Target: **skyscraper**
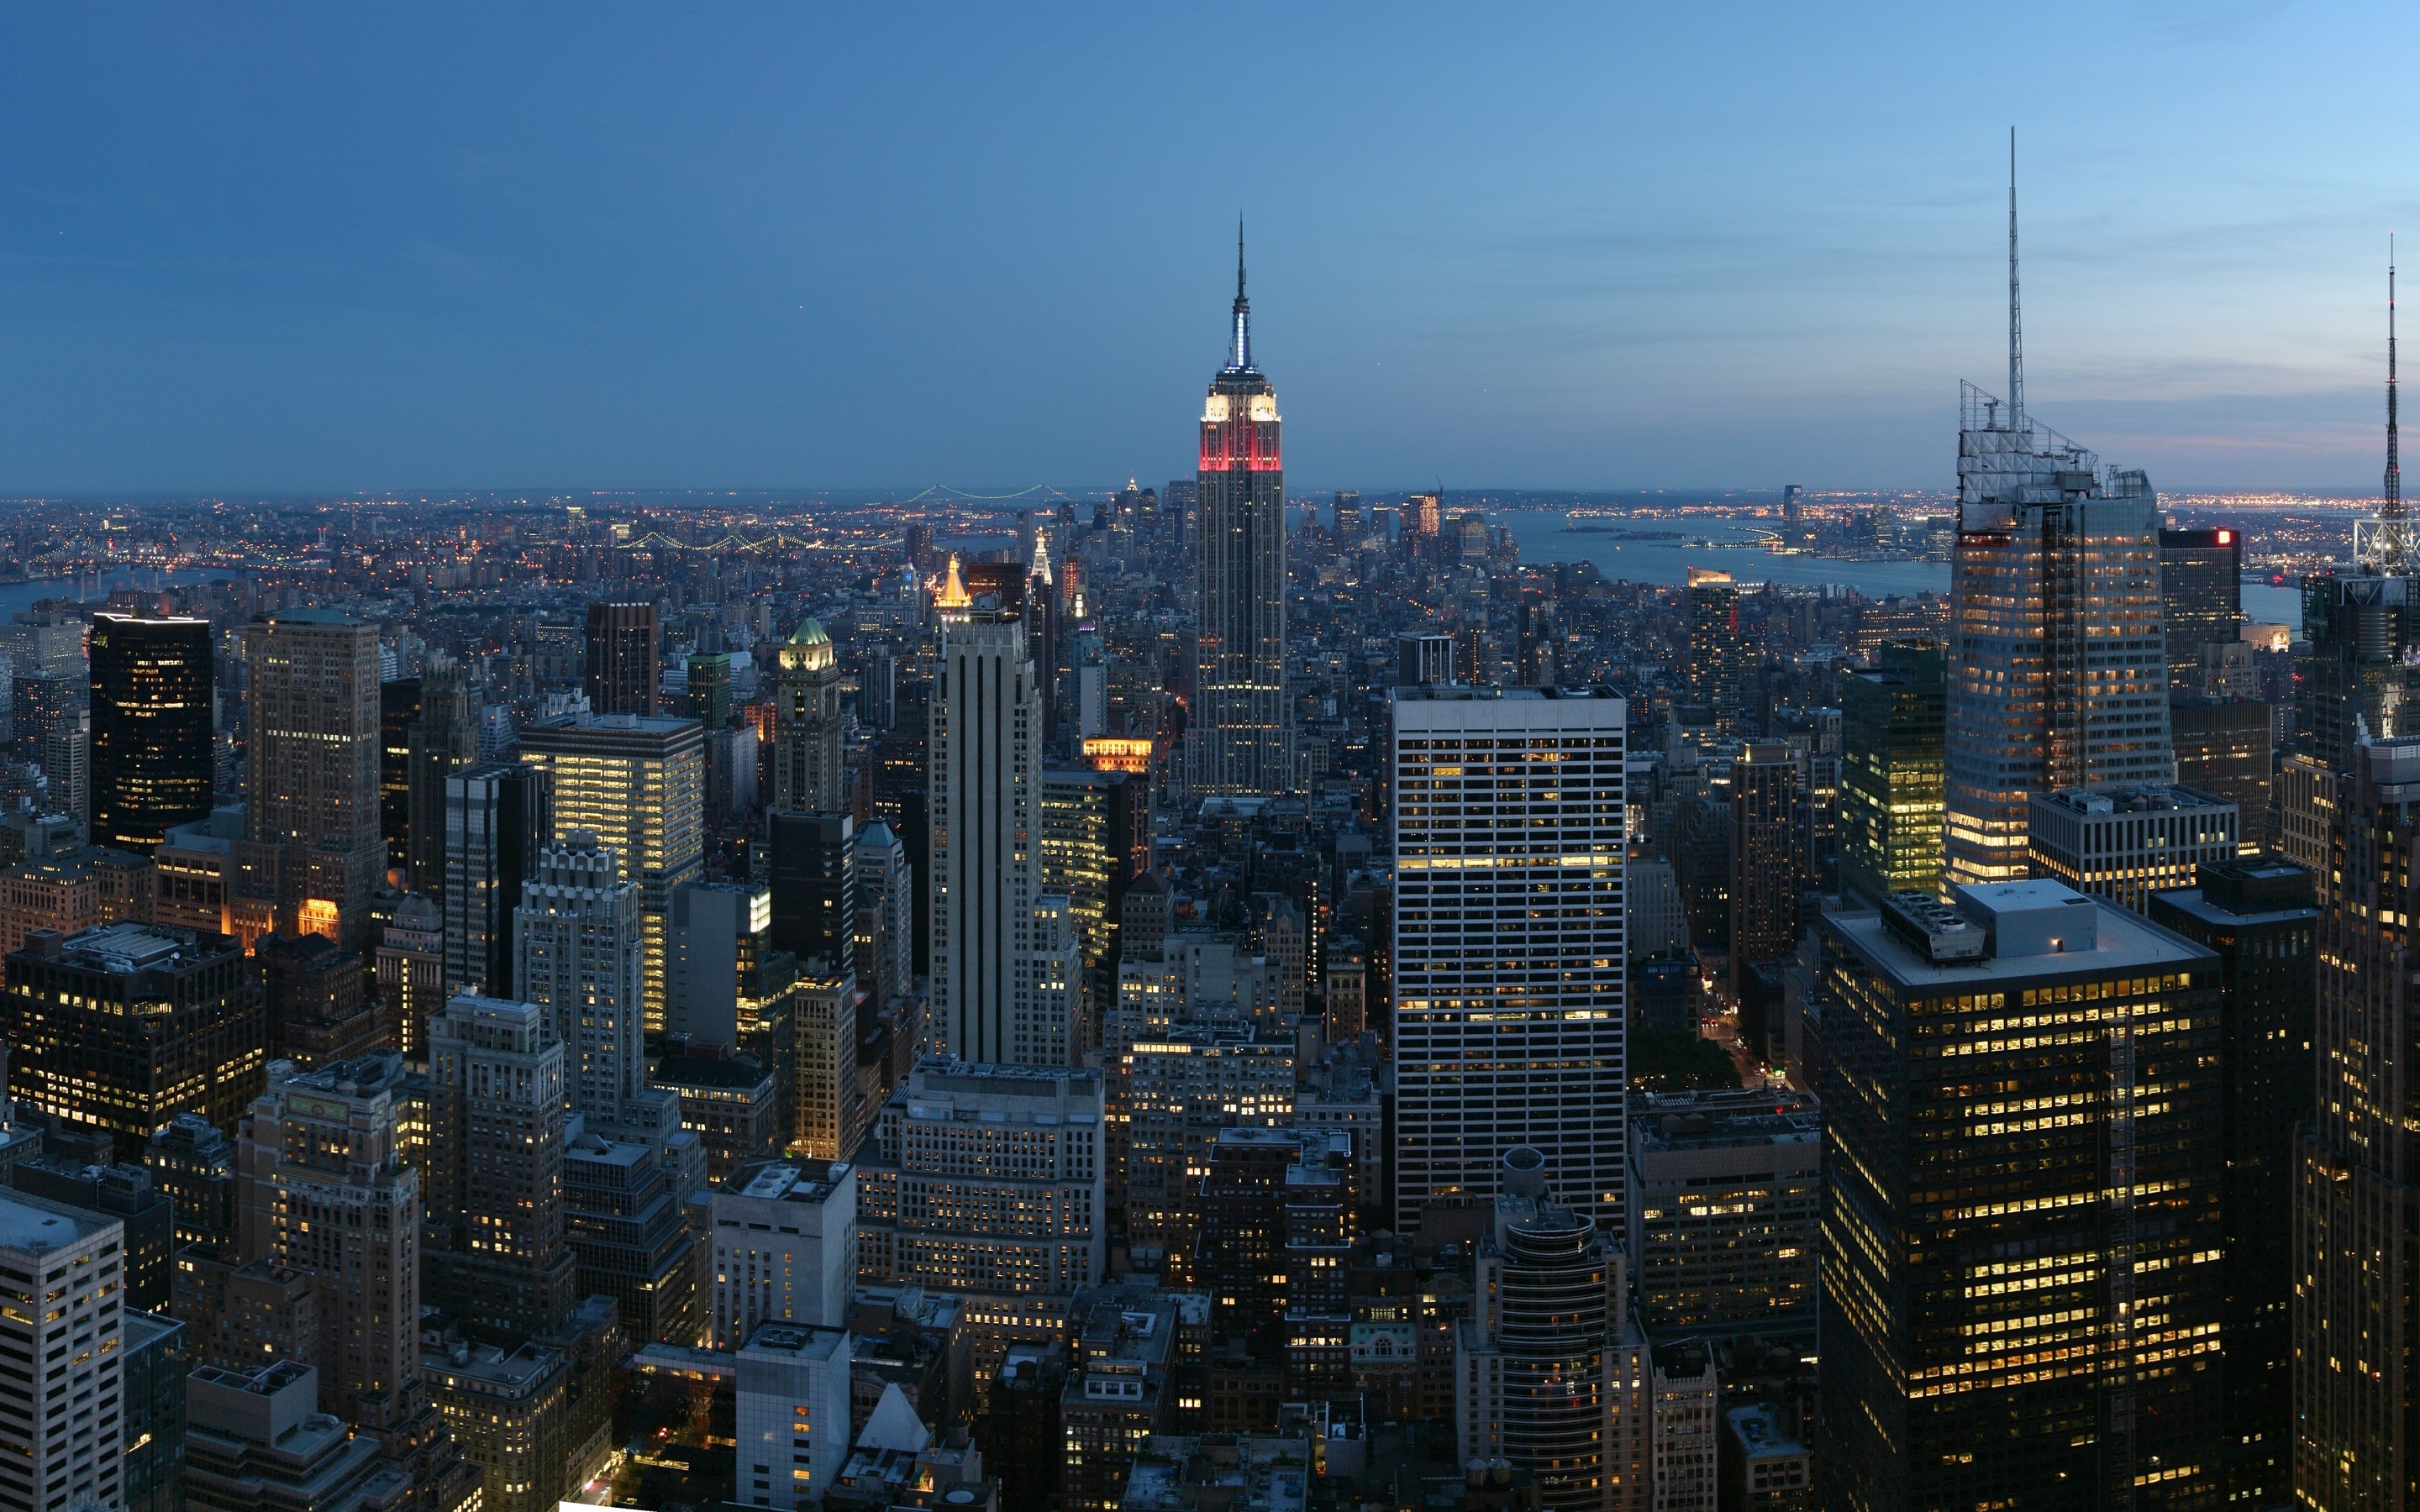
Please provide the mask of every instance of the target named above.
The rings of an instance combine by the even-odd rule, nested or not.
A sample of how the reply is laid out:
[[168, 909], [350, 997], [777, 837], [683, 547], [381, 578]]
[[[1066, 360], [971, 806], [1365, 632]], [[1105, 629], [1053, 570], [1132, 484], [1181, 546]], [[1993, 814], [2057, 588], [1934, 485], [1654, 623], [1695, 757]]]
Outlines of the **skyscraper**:
[[773, 946], [795, 955], [802, 964], [821, 959], [829, 970], [847, 969], [854, 964], [857, 900], [854, 822], [848, 812], [777, 812], [771, 815], [768, 833], [771, 935]]
[[2154, 895], [2148, 912], [2152, 920], [2218, 953], [2223, 992], [2224, 1164], [2225, 1312], [2221, 1333], [2226, 1396], [2223, 1447], [2226, 1500], [2257, 1506], [2283, 1506], [2291, 1497], [2294, 1428], [2292, 1305], [2296, 1274], [2292, 1213], [2299, 1194], [2297, 1126], [2311, 1116], [2316, 1079], [2313, 1051], [2318, 923], [2310, 873], [2300, 866], [2266, 858], [2224, 860], [2201, 868], [2195, 887]]
[[1039, 887], [1038, 812], [1042, 734], [1038, 689], [1023, 634], [1021, 577], [942, 609], [940, 669], [930, 709], [931, 972], [936, 1043], [965, 1061], [1064, 1065], [1068, 1047], [1047, 1045], [1028, 1032], [1034, 974], [1029, 926]]
[[783, 813], [829, 811], [844, 808], [841, 688], [842, 676], [833, 644], [819, 624], [811, 619], [802, 621], [778, 656], [774, 810]]
[[552, 832], [556, 839], [585, 830], [618, 856], [625, 878], [639, 886], [645, 945], [644, 968], [649, 1027], [659, 1029], [663, 997], [664, 918], [672, 892], [702, 873], [705, 849], [705, 732], [692, 720], [619, 715], [584, 718], [575, 716], [537, 722], [520, 732], [521, 758], [546, 774]]
[[2034, 422], [2024, 410], [2018, 322], [2015, 196], [2010, 194], [2010, 394], [2006, 404], [1970, 384], [1962, 385], [1959, 517], [1952, 559], [1951, 653], [1948, 667], [1945, 862], [1952, 882], [1990, 882], [2025, 876], [2027, 802], [2031, 795], [2067, 788], [2167, 782], [2173, 778], [2166, 695], [2167, 641], [2162, 622], [2156, 496], [2142, 471], [2102, 468], [2094, 454]]
[[565, 1072], [570, 1105], [597, 1124], [619, 1130], [632, 1122], [631, 1105], [644, 1086], [639, 888], [623, 878], [619, 857], [590, 833], [576, 831], [539, 854], [535, 874], [525, 884], [515, 918], [516, 977], [522, 997], [550, 1011], [554, 1037], [567, 1048]]
[[1211, 383], [1202, 419], [1198, 480], [1199, 523], [1195, 578], [1198, 632], [1191, 725], [1187, 733], [1189, 791], [1196, 795], [1275, 795], [1294, 790], [1293, 748], [1284, 690], [1286, 565], [1280, 420], [1273, 388], [1252, 362], [1240, 224], [1237, 286], [1228, 363]]
[[1740, 733], [1745, 679], [1754, 658], [1740, 627], [1738, 592], [1729, 572], [1692, 567], [1687, 569], [1689, 688], [1691, 701], [1711, 709], [1714, 732], [1725, 737]]
[[427, 1022], [430, 1108], [428, 1218], [431, 1243], [425, 1289], [458, 1321], [524, 1337], [558, 1327], [572, 1304], [574, 1260], [566, 1242], [564, 1174], [566, 1048], [540, 1005], [459, 995]]
[[1507, 1149], [1489, 1231], [1478, 1243], [1474, 1316], [1458, 1333], [1455, 1353], [1457, 1457], [1467, 1462], [1502, 1458], [1536, 1476], [1538, 1504], [1556, 1512], [1621, 1512], [1648, 1506], [1646, 1341], [1628, 1316], [1623, 1256], [1585, 1211], [1554, 1201], [1544, 1180], [1544, 1160], [1535, 1149]]
[[595, 602], [588, 607], [585, 647], [585, 689], [594, 714], [653, 717], [658, 713], [659, 631], [655, 604]]
[[1746, 972], [1751, 965], [1776, 961], [1796, 950], [1800, 926], [1800, 897], [1806, 878], [1805, 836], [1801, 821], [1797, 758], [1785, 742], [1749, 741], [1733, 762], [1730, 810], [1730, 953], [1733, 993], [1745, 995]]
[[551, 838], [545, 773], [540, 767], [518, 762], [492, 762], [446, 776], [446, 883], [442, 897], [444, 979], [449, 991], [512, 999], [518, 996], [513, 923], [524, 883], [535, 871], [538, 854]]
[[[122, 1413], [112, 1412], [70, 1432], [98, 1400], [116, 1404], [123, 1386], [123, 1222], [101, 1213], [10, 1191], [0, 1198], [0, 1265], [27, 1279], [15, 1285], [57, 1296], [49, 1311], [58, 1314], [48, 1330], [38, 1324], [8, 1329], [9, 1339], [32, 1351], [55, 1339], [63, 1359], [55, 1368], [25, 1369], [11, 1412], [0, 1423], [0, 1451], [6, 1451], [8, 1470], [0, 1493], [13, 1508], [126, 1504], [121, 1478], [130, 1471]], [[66, 1349], [71, 1335], [80, 1346], [70, 1359]]]
[[2412, 1307], [2412, 1279], [2420, 1267], [2420, 1012], [2410, 969], [2411, 917], [2420, 904], [2408, 857], [2420, 836], [2420, 740], [2408, 735], [2356, 745], [2332, 843], [2338, 886], [2318, 921], [2317, 1104], [2295, 1142], [2292, 1317], [2294, 1420], [2293, 1491], [2304, 1507], [2407, 1507], [2420, 1474], [2420, 1317]]
[[2238, 626], [2242, 618], [2241, 604], [2242, 543], [2240, 532], [2223, 528], [2197, 530], [2159, 530], [2162, 608], [2171, 689], [2182, 693], [2197, 677], [2201, 648], [2207, 644], [2232, 644], [2238, 641]]
[[1940, 884], [1946, 689], [1944, 654], [1936, 643], [1887, 645], [1881, 650], [1878, 669], [1844, 677], [1840, 692], [1843, 750], [1840, 774], [1839, 878], [1843, 897], [1873, 904], [1898, 890], [1937, 891]]
[[1622, 937], [1626, 702], [1585, 691], [1427, 686], [1392, 691], [1393, 840], [1399, 877], [1393, 924], [1399, 1136], [1393, 1228], [1416, 1232], [1428, 1201], [1488, 1196], [1496, 1189], [1495, 1151], [1517, 1143], [1542, 1151], [1550, 1188], [1569, 1206], [1618, 1226], [1624, 1180], [1625, 950]]
[[272, 908], [280, 932], [330, 933], [353, 949], [366, 941], [370, 895], [382, 884], [386, 859], [380, 808], [380, 716], [377, 626], [334, 610], [305, 609], [260, 616], [245, 627], [248, 709], [246, 835], [241, 859], [246, 895]]
[[172, 826], [208, 818], [213, 799], [213, 644], [207, 619], [134, 617], [105, 612], [95, 616], [89, 643], [91, 682], [89, 829], [93, 842], [149, 855]]
[[422, 679], [416, 677], [385, 679], [380, 686], [381, 754], [380, 770], [380, 825], [390, 856], [405, 856], [409, 852], [411, 777], [410, 751], [411, 730], [419, 717]]
[[408, 841], [403, 856], [409, 890], [441, 900], [446, 885], [446, 800], [450, 775], [476, 762], [478, 742], [467, 681], [460, 662], [442, 653], [433, 652], [427, 656], [417, 717], [411, 721], [407, 737], [408, 786]]
[[2050, 880], [1961, 887], [1955, 911], [1924, 895], [1900, 894], [1875, 913], [1826, 913], [1820, 926], [1825, 1098], [1818, 1464], [1824, 1506], [1867, 1512], [1903, 1507], [2213, 1505], [2220, 1489], [2221, 1181], [2219, 961], [2211, 951]]

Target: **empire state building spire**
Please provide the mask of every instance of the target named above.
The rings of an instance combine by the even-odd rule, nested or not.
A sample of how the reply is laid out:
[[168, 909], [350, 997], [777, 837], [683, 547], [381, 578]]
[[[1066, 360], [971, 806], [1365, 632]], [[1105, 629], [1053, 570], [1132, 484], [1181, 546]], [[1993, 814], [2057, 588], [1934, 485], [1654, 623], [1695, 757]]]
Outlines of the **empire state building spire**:
[[2390, 239], [2388, 371], [2386, 396], [2386, 462], [2380, 516], [2386, 528], [2391, 565], [2399, 566], [2404, 556], [2405, 511], [2400, 492], [2396, 324], [2396, 269]]
[[1249, 330], [1249, 306], [1246, 292], [1244, 225], [1239, 215], [1238, 236], [1237, 292], [1233, 308], [1233, 331], [1230, 358], [1226, 367], [1230, 371], [1249, 371], [1252, 367]]

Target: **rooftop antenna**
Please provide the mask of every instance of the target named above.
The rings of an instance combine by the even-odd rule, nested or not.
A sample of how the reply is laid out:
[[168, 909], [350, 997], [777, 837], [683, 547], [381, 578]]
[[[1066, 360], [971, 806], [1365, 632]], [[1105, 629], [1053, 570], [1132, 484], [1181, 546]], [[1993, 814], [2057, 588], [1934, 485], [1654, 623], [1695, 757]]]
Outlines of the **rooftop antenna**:
[[2400, 566], [2404, 556], [2405, 515], [2400, 490], [2396, 318], [2396, 271], [2393, 236], [2390, 232], [2388, 377], [2386, 397], [2386, 428], [2387, 456], [2380, 515], [2385, 539], [2385, 555], [2390, 567]]
[[2024, 409], [2023, 375], [2021, 346], [2021, 311], [2019, 286], [2018, 233], [2016, 188], [2016, 136], [2011, 125], [2010, 147], [2009, 257], [2009, 429], [2014, 431], [2022, 428]]
[[1233, 347], [1231, 367], [1237, 371], [1251, 368], [1249, 322], [1249, 309], [1245, 291], [1244, 218], [1239, 211], [1238, 224], [1237, 293], [1233, 310]]

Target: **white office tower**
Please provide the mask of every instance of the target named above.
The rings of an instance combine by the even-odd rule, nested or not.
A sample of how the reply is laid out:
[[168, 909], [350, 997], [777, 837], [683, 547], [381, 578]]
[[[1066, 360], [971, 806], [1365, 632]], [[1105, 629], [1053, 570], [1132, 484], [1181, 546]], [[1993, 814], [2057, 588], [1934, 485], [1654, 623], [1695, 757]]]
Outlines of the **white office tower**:
[[2007, 403], [1962, 383], [1959, 515], [1953, 557], [1946, 764], [1945, 872], [1950, 884], [2001, 882], [2027, 877], [2028, 803], [2032, 795], [2064, 789], [2173, 781], [2156, 499], [2143, 471], [2103, 468], [2092, 454], [2024, 414], [2017, 312], [2014, 190], [2010, 214], [2010, 393]]
[[76, 1504], [123, 1505], [124, 1412], [118, 1408], [125, 1341], [122, 1330], [126, 1262], [123, 1224], [101, 1214], [10, 1191], [0, 1195], [0, 1266], [11, 1304], [0, 1318], [0, 1351], [16, 1357], [0, 1371], [10, 1399], [0, 1427], [0, 1505], [29, 1509], [57, 1508]]
[[768, 1321], [737, 1350], [735, 1401], [736, 1452], [734, 1501], [749, 1505], [785, 1511], [821, 1502], [845, 1464], [850, 1441], [850, 1337], [845, 1329]]
[[1037, 831], [1043, 715], [1034, 669], [1028, 652], [1018, 581], [979, 578], [977, 593], [944, 594], [937, 603], [941, 618], [940, 667], [929, 715], [930, 892], [933, 1021], [937, 1047], [968, 1061], [1047, 1065], [1067, 1064], [1073, 1052], [1064, 1017], [1042, 999], [1037, 937], [1040, 865]]
[[859, 1165], [860, 1280], [896, 1281], [939, 1290], [985, 1294], [1063, 1293], [1104, 1279], [1105, 1239], [1102, 1078], [1097, 1071], [970, 1063], [950, 1057], [925, 1057], [882, 1110]]
[[748, 1165], [710, 1197], [711, 1247], [710, 1344], [716, 1349], [737, 1349], [766, 1320], [837, 1328], [845, 1323], [858, 1267], [857, 1180], [854, 1168], [845, 1164], [778, 1161]]
[[643, 938], [639, 887], [621, 879], [619, 856], [588, 831], [573, 831], [539, 853], [535, 876], [524, 886], [516, 917], [517, 979], [523, 999], [549, 1009], [556, 1036], [566, 1050], [566, 1086], [571, 1108], [594, 1130], [646, 1142], [656, 1137], [664, 1095], [645, 1082], [644, 1052]]
[[1472, 1315], [1456, 1326], [1456, 1456], [1464, 1464], [1501, 1458], [1534, 1474], [1541, 1506], [1555, 1512], [1645, 1512], [1648, 1504], [1646, 1341], [1627, 1314], [1623, 1256], [1587, 1215], [1550, 1201], [1540, 1151], [1516, 1147], [1504, 1153], [1491, 1231], [1479, 1244]]
[[1543, 1152], [1549, 1187], [1573, 1207], [1619, 1233], [1624, 1180], [1625, 997], [1624, 979], [1625, 701], [1583, 690], [1428, 685], [1392, 690], [1393, 836], [1398, 875], [1394, 918], [1398, 1111], [1395, 1229], [1416, 1232], [1431, 1201], [1482, 1202], [1497, 1189], [1494, 1152], [1519, 1144]]
[[1079, 625], [1075, 639], [1073, 655], [1077, 716], [1077, 733], [1080, 738], [1108, 734], [1109, 689], [1109, 664], [1104, 638], [1090, 623]]

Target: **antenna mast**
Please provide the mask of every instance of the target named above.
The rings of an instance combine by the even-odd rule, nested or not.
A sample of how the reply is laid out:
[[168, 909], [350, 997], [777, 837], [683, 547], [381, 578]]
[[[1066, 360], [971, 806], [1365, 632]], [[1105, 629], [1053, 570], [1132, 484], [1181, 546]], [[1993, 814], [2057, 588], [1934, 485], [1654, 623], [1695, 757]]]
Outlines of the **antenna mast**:
[[2012, 125], [2010, 131], [2009, 219], [2009, 427], [2012, 432], [2022, 428], [2024, 406], [2019, 277], [2015, 132]]
[[2380, 517], [2383, 531], [2386, 563], [2391, 570], [2403, 566], [2407, 528], [2400, 490], [2397, 377], [2396, 324], [2396, 272], [2393, 237], [2390, 233], [2388, 377], [2387, 381], [2387, 456]]

